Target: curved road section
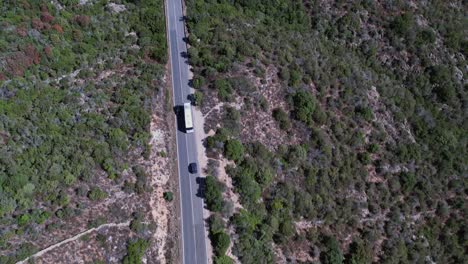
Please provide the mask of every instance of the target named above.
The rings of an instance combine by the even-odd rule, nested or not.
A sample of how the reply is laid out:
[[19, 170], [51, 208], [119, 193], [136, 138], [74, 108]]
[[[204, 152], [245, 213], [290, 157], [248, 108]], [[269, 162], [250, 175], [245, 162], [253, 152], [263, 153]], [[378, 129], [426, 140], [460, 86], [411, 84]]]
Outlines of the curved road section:
[[[188, 167], [190, 163], [197, 162], [197, 153], [194, 133], [187, 134], [184, 129], [183, 114], [183, 110], [179, 110], [177, 116], [177, 126], [176, 133], [179, 179], [179, 186], [181, 197], [181, 212], [183, 264], [207, 264], [207, 257], [205, 235], [205, 225], [203, 217], [203, 201], [200, 188], [201, 179], [198, 173], [193, 174], [189, 172]], [[186, 57], [187, 51], [187, 47], [184, 41], [185, 36], [184, 19], [181, 0], [165, 0], [166, 10], [167, 29], [172, 73], [172, 84], [175, 109], [183, 109], [183, 104], [189, 102], [188, 97], [190, 93], [188, 74], [188, 66]], [[204, 129], [199, 127], [193, 123], [194, 129]]]

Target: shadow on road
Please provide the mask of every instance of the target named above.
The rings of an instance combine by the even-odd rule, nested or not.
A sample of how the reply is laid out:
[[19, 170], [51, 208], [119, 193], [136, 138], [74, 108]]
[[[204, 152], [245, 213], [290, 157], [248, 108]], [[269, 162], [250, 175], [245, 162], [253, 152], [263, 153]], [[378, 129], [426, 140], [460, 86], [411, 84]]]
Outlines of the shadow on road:
[[180, 53], [180, 55], [183, 59], [184, 57], [184, 63], [188, 65], [189, 63], [189, 54], [186, 52], [184, 51]]
[[182, 131], [180, 132], [186, 133], [185, 126], [184, 108], [185, 107], [178, 105], [180, 106], [176, 106], [173, 108], [175, 115], [176, 113], [177, 125], [177, 130]]
[[196, 180], [197, 185], [198, 183], [198, 187], [197, 191], [196, 196], [204, 199], [205, 197], [205, 188], [206, 184], [205, 182], [205, 178], [201, 177], [197, 177]]

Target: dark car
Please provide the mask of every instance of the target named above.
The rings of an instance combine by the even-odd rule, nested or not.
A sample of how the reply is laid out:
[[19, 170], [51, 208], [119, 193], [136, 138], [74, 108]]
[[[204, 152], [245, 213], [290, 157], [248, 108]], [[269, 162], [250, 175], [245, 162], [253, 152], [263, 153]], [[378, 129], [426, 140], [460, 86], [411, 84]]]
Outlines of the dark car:
[[193, 174], [197, 173], [198, 172], [197, 165], [196, 163], [190, 163], [189, 166], [189, 172]]

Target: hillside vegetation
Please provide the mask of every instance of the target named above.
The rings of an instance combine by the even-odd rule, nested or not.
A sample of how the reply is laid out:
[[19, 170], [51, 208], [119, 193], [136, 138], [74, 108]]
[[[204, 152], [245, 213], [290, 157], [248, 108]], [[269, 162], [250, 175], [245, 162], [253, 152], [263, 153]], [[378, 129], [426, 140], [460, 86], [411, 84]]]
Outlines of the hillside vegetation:
[[[149, 128], [154, 97], [159, 93], [167, 54], [162, 1], [82, 1], [74, 0], [40, 1], [7, 1], [0, 2], [1, 17], [0, 22], [0, 263], [13, 263], [27, 257], [36, 251], [91, 227], [110, 222], [128, 221], [133, 211], [147, 212], [146, 204], [138, 200], [149, 190], [149, 181], [144, 168], [137, 163], [142, 157], [149, 158]], [[144, 234], [141, 239], [148, 239], [148, 227], [142, 226], [137, 236]], [[125, 259], [135, 262], [144, 252], [138, 252], [137, 256], [128, 255]], [[141, 244], [147, 249], [147, 241], [139, 240], [128, 248], [134, 248]], [[143, 221], [141, 215], [133, 218]]]
[[[225, 256], [227, 245], [234, 244], [233, 253], [241, 263], [305, 262], [338, 263], [462, 263], [467, 257], [466, 193], [467, 159], [467, 120], [466, 57], [468, 44], [466, 38], [466, 4], [462, 1], [387, 1], [211, 0], [187, 0], [189, 59], [195, 74], [193, 84], [199, 94], [203, 94], [203, 113], [208, 113], [206, 131], [215, 130], [216, 134], [207, 139], [208, 154], [215, 160], [221, 154], [236, 163], [226, 169], [234, 184], [234, 191], [239, 195], [242, 209], [233, 210], [232, 202], [226, 196], [221, 204], [218, 200], [226, 190], [225, 183], [217, 177], [216, 162], [212, 161], [208, 172], [215, 177], [207, 179], [207, 204], [213, 215], [210, 221], [210, 231], [217, 263], [230, 263], [230, 259]], [[219, 112], [210, 110], [219, 105], [223, 106]]]

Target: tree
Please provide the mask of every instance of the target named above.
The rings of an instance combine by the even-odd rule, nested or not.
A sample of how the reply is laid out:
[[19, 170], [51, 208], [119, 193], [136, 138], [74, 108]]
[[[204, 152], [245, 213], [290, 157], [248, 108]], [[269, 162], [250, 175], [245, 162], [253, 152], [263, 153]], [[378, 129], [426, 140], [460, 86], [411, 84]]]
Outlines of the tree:
[[113, 128], [109, 134], [109, 142], [111, 146], [114, 146], [121, 150], [126, 150], [128, 146], [128, 142], [126, 133], [119, 128], [115, 128], [114, 130]]
[[295, 118], [309, 125], [312, 123], [313, 114], [315, 110], [316, 106], [316, 101], [312, 94], [310, 92], [304, 91], [298, 91], [293, 97], [294, 110]]
[[396, 33], [401, 36], [408, 34], [413, 27], [414, 23], [414, 18], [412, 14], [410, 13], [405, 13], [395, 18], [390, 27]]
[[108, 194], [106, 193], [108, 192], [103, 191], [98, 187], [93, 187], [88, 193], [88, 198], [93, 201], [101, 200], [106, 198]]
[[199, 91], [195, 91], [194, 96], [194, 104], [197, 106], [201, 106], [203, 103], [203, 93], [202, 93]]
[[225, 147], [225, 155], [228, 159], [236, 161], [236, 162], [241, 160], [243, 158], [244, 152], [244, 147], [240, 141], [233, 139], [229, 140], [227, 140]]
[[193, 88], [198, 89], [199, 89], [204, 85], [205, 81], [205, 79], [201, 76], [199, 76], [197, 77], [192, 80], [192, 84]]
[[371, 249], [368, 245], [367, 243], [364, 243], [360, 241], [356, 241], [351, 244], [350, 248], [349, 257], [347, 263], [352, 264], [365, 264], [372, 263], [372, 253]]
[[212, 243], [213, 241], [213, 248], [216, 255], [217, 256], [224, 256], [230, 244], [230, 239], [229, 235], [222, 231], [220, 232], [213, 234]]
[[124, 264], [138, 264], [143, 263], [140, 261], [149, 245], [149, 241], [140, 238], [133, 242], [130, 242], [127, 248], [127, 254], [124, 258], [122, 262]]
[[232, 264], [234, 263], [232, 259], [225, 255], [217, 257], [215, 257], [214, 262], [216, 264]]
[[416, 176], [412, 173], [408, 173], [404, 172], [400, 174], [400, 183], [402, 187], [403, 192], [406, 194], [410, 193], [413, 189], [417, 182]]
[[275, 108], [272, 113], [273, 117], [279, 124], [280, 128], [284, 130], [288, 130], [291, 126], [291, 125], [288, 114], [280, 108]]
[[220, 183], [212, 176], [207, 176], [205, 180], [206, 184], [205, 198], [208, 209], [212, 211], [217, 212], [221, 211], [222, 207], [222, 200], [223, 202], [222, 194], [220, 188]]
[[321, 256], [322, 260], [325, 264], [339, 264], [343, 263], [344, 258], [340, 248], [337, 240], [333, 237], [327, 237], [325, 240], [325, 245], [326, 249], [323, 252]]
[[434, 87], [433, 89], [435, 93], [441, 100], [445, 102], [449, 102], [456, 97], [456, 91], [454, 83], [452, 77], [452, 73], [450, 68], [444, 65], [436, 65], [436, 66], [429, 67], [427, 71], [430, 77], [430, 81]]

